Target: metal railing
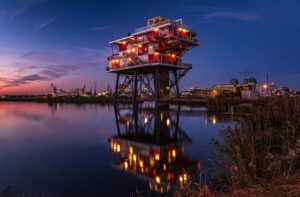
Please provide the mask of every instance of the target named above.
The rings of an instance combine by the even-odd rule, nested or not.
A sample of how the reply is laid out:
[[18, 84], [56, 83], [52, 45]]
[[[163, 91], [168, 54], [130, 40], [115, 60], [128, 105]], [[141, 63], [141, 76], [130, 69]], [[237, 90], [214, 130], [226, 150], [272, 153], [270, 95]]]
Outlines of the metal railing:
[[182, 26], [182, 19], [177, 19], [179, 20], [173, 21], [168, 20], [154, 24], [149, 25], [139, 28], [138, 27], [135, 31], [135, 33], [144, 31], [150, 29], [157, 27], [158, 27], [165, 24], [170, 23], [177, 26]]
[[[183, 63], [182, 60], [178, 61], [171, 62], [167, 60], [149, 60], [149, 61], [129, 62], [128, 62], [124, 65], [110, 65], [107, 69], [107, 70], [116, 69], [131, 68], [141, 66], [149, 66], [161, 64], [164, 65], [174, 66], [179, 67], [186, 68], [190, 69], [192, 65], [190, 64]], [[182, 74], [183, 75], [186, 73]]]

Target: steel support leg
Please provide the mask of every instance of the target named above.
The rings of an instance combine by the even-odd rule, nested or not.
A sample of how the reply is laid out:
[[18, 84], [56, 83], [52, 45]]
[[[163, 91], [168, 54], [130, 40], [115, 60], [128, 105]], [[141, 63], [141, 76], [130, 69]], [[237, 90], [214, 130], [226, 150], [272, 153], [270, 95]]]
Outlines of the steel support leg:
[[177, 115], [176, 119], [175, 132], [175, 137], [177, 141], [178, 138], [178, 132], [180, 117], [181, 105], [178, 105], [177, 114], [175, 115]]
[[134, 74], [134, 92], [133, 99], [134, 105], [135, 105], [138, 94], [137, 86], [138, 82], [138, 78], [137, 71], [135, 71]]
[[160, 91], [159, 77], [159, 73], [158, 68], [156, 68], [155, 73], [155, 81], [154, 79], [155, 83], [155, 92], [156, 100], [155, 100], [157, 105], [159, 105]]
[[118, 94], [119, 79], [119, 75], [121, 74], [117, 73], [117, 77], [115, 87], [114, 103], [115, 105], [117, 103], [117, 99], [119, 95]]
[[177, 72], [175, 69], [173, 72], [175, 81], [176, 91], [176, 97], [179, 98], [179, 92], [178, 79]]
[[114, 106], [115, 117], [117, 128], [118, 135], [120, 138], [121, 133], [120, 132], [119, 120], [118, 115], [118, 106], [116, 103]]
[[133, 103], [133, 108], [134, 120], [135, 128], [135, 132], [138, 136], [139, 131], [138, 129], [139, 127], [138, 123], [139, 125], [138, 118], [138, 105], [135, 103]]

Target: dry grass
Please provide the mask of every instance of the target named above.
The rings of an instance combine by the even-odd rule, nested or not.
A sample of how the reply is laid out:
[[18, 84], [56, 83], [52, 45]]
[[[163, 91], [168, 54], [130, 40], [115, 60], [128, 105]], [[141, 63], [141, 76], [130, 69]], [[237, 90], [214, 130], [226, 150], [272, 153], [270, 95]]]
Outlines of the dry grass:
[[230, 170], [230, 176], [224, 176], [230, 184], [227, 187], [227, 193], [219, 189], [218, 183], [223, 183], [217, 180], [217, 184], [212, 184], [209, 189], [205, 187], [201, 190], [190, 187], [186, 191], [178, 192], [176, 196], [300, 196], [300, 100], [291, 98], [280, 98], [276, 99], [263, 100], [255, 104], [248, 116], [239, 118], [239, 125], [233, 128], [231, 127], [224, 128], [220, 133], [224, 140], [222, 143], [212, 140], [217, 149], [215, 154], [221, 164]]

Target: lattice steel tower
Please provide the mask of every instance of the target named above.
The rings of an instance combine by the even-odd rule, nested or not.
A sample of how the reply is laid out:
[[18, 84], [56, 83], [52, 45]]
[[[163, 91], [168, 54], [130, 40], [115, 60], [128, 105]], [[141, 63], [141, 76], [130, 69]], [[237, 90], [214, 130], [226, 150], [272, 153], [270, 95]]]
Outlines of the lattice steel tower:
[[148, 20], [148, 25], [144, 27], [135, 30], [135, 33], [131, 34], [126, 37], [111, 41], [110, 44], [118, 46], [118, 53], [114, 53], [108, 57], [109, 65], [106, 71], [117, 74], [115, 90], [115, 102], [122, 97], [130, 97], [134, 102], [138, 100], [154, 100], [158, 102], [163, 98], [165, 99], [179, 97], [179, 89], [178, 82], [193, 66], [183, 62], [183, 56], [185, 52], [192, 48], [200, 45], [200, 43], [196, 38], [196, 32], [184, 26], [181, 19], [173, 21], [160, 17], [156, 17]]

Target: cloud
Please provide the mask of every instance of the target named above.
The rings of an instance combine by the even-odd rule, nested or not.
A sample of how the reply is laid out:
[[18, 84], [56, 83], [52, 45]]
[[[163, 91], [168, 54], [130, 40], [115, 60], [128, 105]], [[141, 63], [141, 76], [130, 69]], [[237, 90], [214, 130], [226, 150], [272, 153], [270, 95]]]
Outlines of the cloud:
[[48, 77], [48, 78], [53, 79], [57, 79], [61, 77], [66, 76], [73, 73], [77, 70], [81, 68], [81, 66], [77, 65], [48, 65], [50, 66], [46, 66], [42, 67], [42, 71], [39, 73], [41, 74]]
[[[20, 51], [7, 51], [12, 54], [13, 52], [14, 56], [21, 58], [14, 62], [7, 62], [3, 63], [4, 72], [0, 72], [0, 89], [13, 87], [25, 85], [32, 83], [38, 83], [41, 81], [50, 81], [72, 75], [76, 75], [83, 71], [93, 68], [100, 68], [100, 65], [106, 64], [107, 59], [103, 57], [109, 50], [109, 48], [98, 48], [100, 49], [92, 48], [77, 47], [73, 50], [59, 51], [38, 51], [30, 50], [32, 51], [22, 52], [20, 56]], [[2, 68], [1, 63], [0, 66]]]
[[56, 21], [57, 17], [53, 17], [51, 18], [50, 18], [46, 20], [40, 24], [35, 27], [35, 31], [39, 31], [39, 30], [44, 28], [51, 24], [52, 23]]
[[66, 75], [67, 73], [60, 72], [56, 72], [52, 70], [44, 70], [40, 72], [43, 73], [41, 74], [51, 77], [52, 79], [56, 79]]
[[232, 11], [216, 11], [218, 12], [214, 12], [206, 14], [201, 17], [204, 20], [220, 20], [225, 19], [229, 20], [242, 21], [261, 21], [263, 18], [259, 14], [255, 13], [248, 12]]
[[26, 57], [31, 55], [35, 53], [35, 51], [31, 51], [29, 52], [28, 52], [20, 56], [20, 58], [26, 58]]
[[61, 53], [55, 52], [34, 51], [30, 51], [21, 55], [20, 58], [30, 60], [37, 61], [50, 62], [54, 62], [66, 59], [69, 59], [67, 58], [72, 56], [64, 53], [66, 52], [59, 52]]
[[75, 49], [85, 52], [90, 53], [94, 53], [104, 56], [108, 57], [107, 56], [111, 53], [111, 49], [108, 47], [96, 49], [94, 48], [89, 48], [77, 46], [76, 45]]
[[46, 2], [48, 0], [18, 0], [14, 1], [6, 1], [7, 7], [8, 8], [0, 10], [0, 22], [5, 21], [9, 21], [14, 19], [18, 16], [30, 9], [34, 5]]
[[100, 26], [89, 29], [89, 30], [94, 31], [101, 31], [106, 30], [111, 28], [111, 25], [106, 25], [108, 26]]
[[198, 18], [202, 22], [204, 23], [221, 22], [225, 20], [229, 21], [248, 22], [259, 22], [264, 20], [264, 15], [262, 15], [259, 11], [249, 10], [244, 10], [232, 8], [225, 7], [211, 6], [204, 5], [200, 3], [197, 3], [193, 4], [188, 4], [183, 6], [182, 9], [185, 12]]
[[32, 82], [43, 81], [48, 81], [56, 79], [69, 75], [73, 73], [77, 70], [81, 68], [81, 66], [79, 65], [49, 65], [47, 66], [42, 66], [36, 67], [38, 66], [33, 66], [23, 67], [18, 70], [18, 72], [22, 71], [23, 72], [27, 71], [36, 72], [33, 74], [21, 75], [11, 78], [4, 77], [0, 77], [0, 82], [2, 82], [0, 88], [1, 89], [10, 87], [14, 87], [23, 85], [28, 84]]
[[23, 81], [36, 81], [48, 79], [43, 76], [38, 75], [40, 74], [31, 74], [33, 75], [28, 75], [23, 77], [20, 79], [18, 80], [22, 82]]
[[48, 78], [44, 76], [37, 74], [30, 74], [32, 75], [28, 75], [22, 76], [18, 78], [13, 79], [5, 78], [0, 78], [1, 81], [5, 83], [4, 85], [0, 86], [0, 88], [2, 88], [13, 87], [22, 85], [27, 84], [31, 82], [38, 81], [43, 81], [48, 80]]
[[59, 51], [31, 51], [25, 52], [21, 55], [19, 57], [24, 60], [33, 62], [37, 62], [49, 65], [49, 64], [53, 64], [57, 65], [59, 64], [68, 65], [72, 64], [70, 65], [78, 64], [84, 62], [99, 61], [99, 59], [105, 59], [106, 61], [106, 55], [107, 57], [110, 53], [111, 49], [107, 47], [99, 48], [90, 48], [80, 47], [76, 47], [72, 50]]

